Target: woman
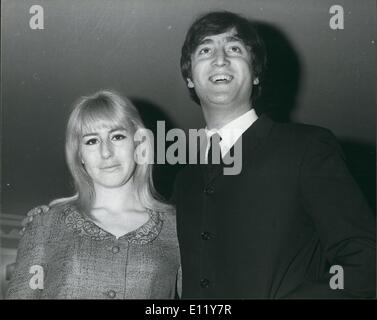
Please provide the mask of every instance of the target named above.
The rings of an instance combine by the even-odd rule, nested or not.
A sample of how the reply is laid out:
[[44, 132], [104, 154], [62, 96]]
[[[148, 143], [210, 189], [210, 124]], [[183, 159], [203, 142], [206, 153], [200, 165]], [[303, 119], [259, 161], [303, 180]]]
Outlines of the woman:
[[[7, 297], [37, 299], [49, 298], [64, 299], [103, 299], [107, 298], [126, 299], [134, 298], [149, 299], [174, 298], [177, 276], [180, 262], [174, 211], [173, 207], [160, 200], [153, 186], [151, 164], [138, 164], [134, 156], [137, 145], [133, 135], [144, 127], [139, 114], [131, 102], [110, 91], [100, 91], [91, 96], [81, 98], [75, 105], [68, 122], [66, 134], [66, 159], [73, 178], [77, 194], [72, 197], [54, 201], [48, 214], [35, 216], [32, 222], [27, 226], [19, 246], [15, 269], [8, 290]], [[142, 145], [148, 154], [152, 149], [151, 141], [147, 139]]]

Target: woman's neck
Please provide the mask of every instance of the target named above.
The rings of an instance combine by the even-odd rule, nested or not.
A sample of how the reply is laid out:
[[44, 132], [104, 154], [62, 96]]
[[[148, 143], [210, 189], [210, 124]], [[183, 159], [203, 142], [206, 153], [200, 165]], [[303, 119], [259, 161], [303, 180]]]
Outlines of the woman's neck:
[[149, 214], [142, 206], [137, 195], [136, 189], [132, 183], [128, 183], [118, 188], [108, 188], [96, 185], [95, 187], [96, 197], [90, 215], [91, 217], [98, 226], [118, 238], [130, 232], [135, 230], [147, 222], [150, 218]]
[[93, 209], [107, 209], [110, 211], [116, 211], [114, 212], [133, 210], [140, 210], [142, 207], [138, 198], [136, 190], [134, 186], [133, 181], [129, 181], [124, 185], [120, 187], [116, 188], [109, 188], [98, 185], [95, 186], [95, 200], [93, 205]]

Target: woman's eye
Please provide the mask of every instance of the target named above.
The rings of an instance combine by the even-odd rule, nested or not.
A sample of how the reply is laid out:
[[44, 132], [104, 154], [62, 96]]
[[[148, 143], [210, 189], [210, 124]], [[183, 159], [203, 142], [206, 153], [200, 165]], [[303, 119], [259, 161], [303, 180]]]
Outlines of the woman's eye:
[[112, 139], [113, 140], [117, 141], [122, 140], [126, 138], [126, 136], [122, 134], [117, 134], [113, 136]]
[[98, 143], [98, 139], [95, 139], [93, 138], [88, 140], [84, 143], [87, 145], [93, 145]]

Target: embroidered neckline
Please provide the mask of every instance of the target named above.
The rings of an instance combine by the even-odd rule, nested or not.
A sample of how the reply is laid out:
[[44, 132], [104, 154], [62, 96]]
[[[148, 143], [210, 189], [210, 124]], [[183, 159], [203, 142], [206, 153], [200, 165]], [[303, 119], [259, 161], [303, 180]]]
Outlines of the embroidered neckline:
[[124, 239], [130, 243], [137, 244], [146, 244], [154, 240], [159, 234], [162, 228], [163, 222], [160, 216], [159, 212], [149, 209], [147, 209], [150, 218], [147, 222], [136, 229], [118, 238], [117, 238], [112, 234], [104, 230], [92, 221], [84, 217], [72, 204], [63, 209], [63, 213], [62, 218], [67, 227], [75, 232], [85, 236], [87, 236], [94, 240], [100, 241], [110, 239], [114, 240], [115, 239], [122, 240]]

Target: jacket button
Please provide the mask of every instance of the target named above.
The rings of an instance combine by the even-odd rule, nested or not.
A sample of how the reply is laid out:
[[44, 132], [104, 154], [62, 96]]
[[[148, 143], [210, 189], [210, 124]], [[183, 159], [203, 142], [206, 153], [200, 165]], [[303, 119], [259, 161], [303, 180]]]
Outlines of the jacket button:
[[107, 296], [112, 299], [116, 297], [116, 292], [112, 290], [110, 290], [107, 292]]
[[207, 195], [211, 195], [214, 194], [215, 191], [214, 190], [212, 187], [208, 187], [204, 189], [204, 193]]
[[210, 284], [210, 281], [208, 279], [204, 278], [205, 279], [201, 279], [200, 282], [200, 286], [203, 288], [208, 288]]
[[208, 232], [202, 232], [201, 234], [201, 238], [204, 240], [210, 240], [211, 238], [211, 234]]
[[117, 254], [120, 250], [119, 246], [116, 246], [112, 247], [112, 253], [116, 254], [116, 252]]

